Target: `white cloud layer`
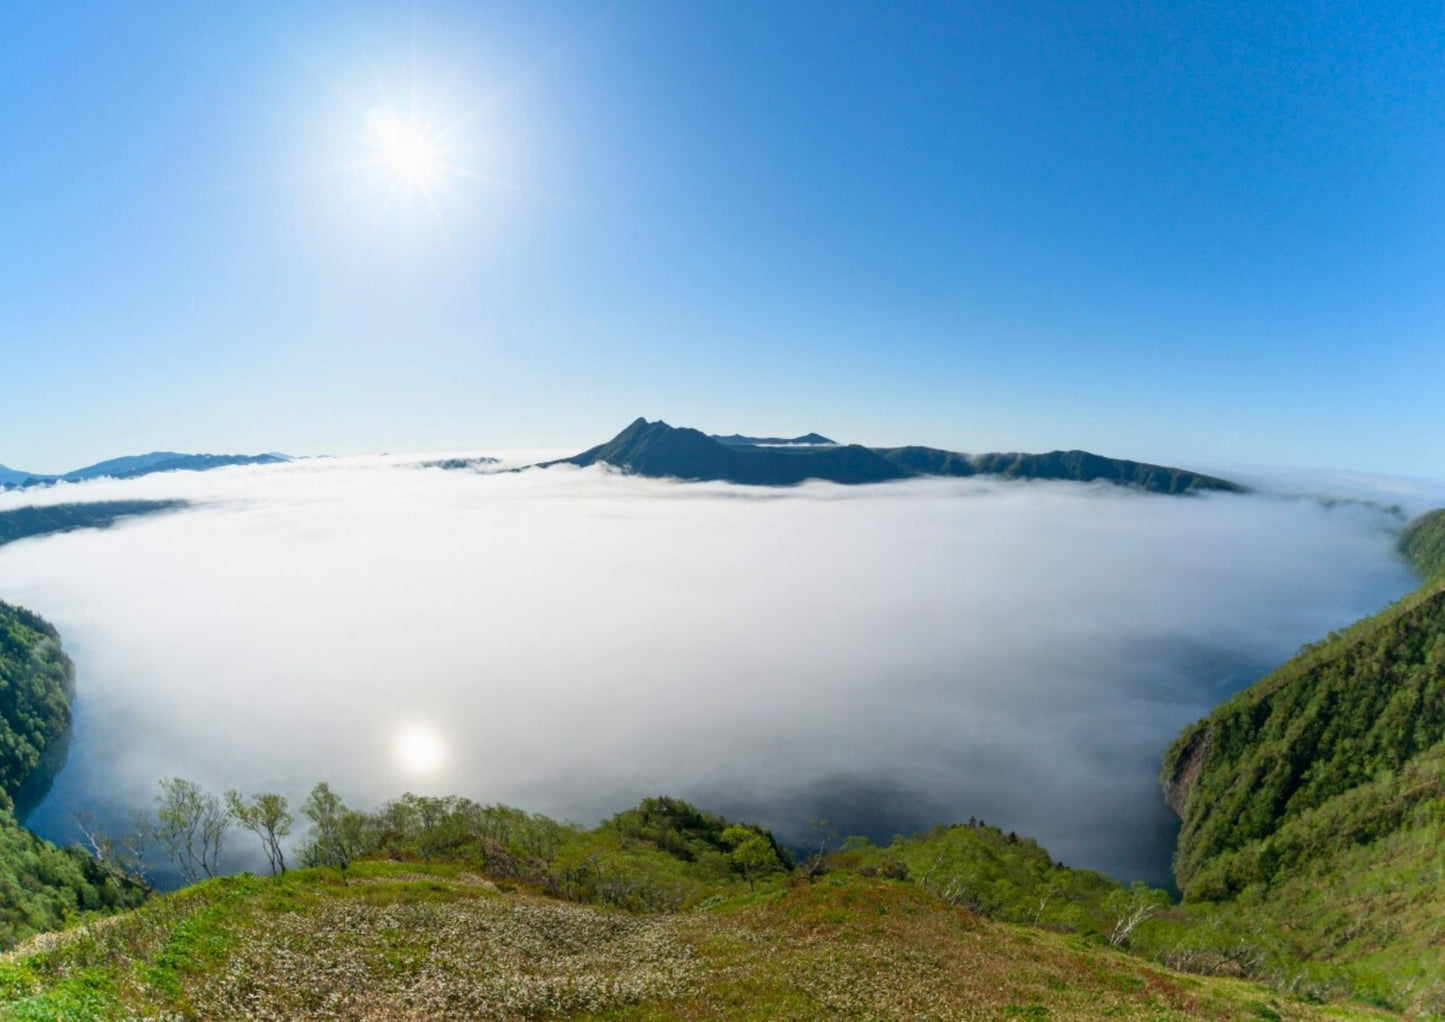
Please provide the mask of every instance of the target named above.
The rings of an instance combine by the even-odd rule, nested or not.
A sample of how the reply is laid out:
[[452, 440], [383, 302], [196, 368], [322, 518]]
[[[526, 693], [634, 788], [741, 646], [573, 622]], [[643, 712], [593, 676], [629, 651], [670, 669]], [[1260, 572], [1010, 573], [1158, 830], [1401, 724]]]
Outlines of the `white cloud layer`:
[[[460, 793], [590, 822], [650, 794], [671, 793], [793, 832], [812, 815], [882, 835], [975, 815], [1037, 837], [1068, 864], [1164, 879], [1171, 826], [1155, 785], [1160, 755], [1179, 728], [1310, 640], [1380, 606], [1413, 584], [1391, 550], [1393, 521], [1374, 510], [1260, 496], [1158, 497], [1103, 486], [926, 479], [860, 488], [815, 483], [784, 491], [652, 481], [589, 468], [486, 474], [406, 467], [407, 458], [352, 458], [157, 476], [3, 495], [0, 508], [39, 501], [176, 496], [204, 502], [192, 510], [0, 547], [0, 594], [53, 620], [79, 666], [78, 722], [68, 765], [32, 823], [51, 838], [70, 839], [69, 811], [81, 804], [109, 813], [148, 805], [157, 778], [177, 772], [214, 788], [279, 789], [295, 797], [323, 777], [360, 805], [411, 790]], [[400, 731], [417, 727], [441, 739], [440, 761], [426, 774], [395, 753]]]

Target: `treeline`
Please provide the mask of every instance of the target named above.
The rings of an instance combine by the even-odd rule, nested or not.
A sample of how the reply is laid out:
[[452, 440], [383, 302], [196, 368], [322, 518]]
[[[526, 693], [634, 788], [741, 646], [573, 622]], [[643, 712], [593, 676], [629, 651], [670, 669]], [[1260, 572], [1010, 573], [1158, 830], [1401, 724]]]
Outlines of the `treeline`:
[[[793, 856], [766, 829], [754, 824], [733, 823], [678, 799], [653, 797], [590, 830], [505, 805], [485, 805], [466, 798], [406, 794], [370, 811], [349, 807], [326, 782], [317, 783], [295, 810], [284, 796], [272, 792], [246, 796], [234, 790], [219, 796], [188, 780], [174, 777], [160, 782], [153, 815], [137, 818], [125, 835], [104, 834], [83, 818], [79, 822], [97, 860], [109, 874], [149, 888], [157, 859], [188, 883], [221, 875], [233, 832], [242, 830], [260, 845], [272, 874], [298, 866], [336, 869], [345, 880], [348, 868], [360, 858], [464, 862], [493, 878], [523, 883], [553, 896], [641, 911], [670, 911], [685, 908], [732, 884], [747, 885], [794, 868]], [[287, 839], [300, 824], [306, 831], [290, 863], [286, 855]]]
[[[272, 874], [308, 867], [346, 884], [355, 864], [366, 859], [439, 864], [482, 875], [503, 890], [522, 889], [564, 899], [642, 912], [705, 910], [738, 899], [774, 896], [778, 889], [840, 874], [917, 887], [936, 899], [984, 917], [1072, 934], [1194, 972], [1251, 976], [1290, 990], [1326, 996], [1355, 992], [1358, 974], [1306, 960], [1323, 943], [1302, 941], [1299, 922], [1276, 915], [1243, 915], [1213, 905], [1173, 904], [1167, 892], [1057, 863], [1038, 842], [975, 820], [927, 831], [880, 845], [861, 837], [840, 838], [826, 821], [813, 821], [800, 847], [786, 848], [763, 826], [734, 823], [674, 797], [649, 798], [590, 829], [512, 807], [462, 798], [406, 794], [367, 811], [349, 806], [327, 783], [318, 783], [296, 807], [279, 794], [211, 793], [182, 778], [161, 782], [153, 815], [123, 841], [92, 835], [92, 845], [106, 869], [144, 883], [148, 855], [162, 858], [188, 881], [218, 876], [235, 857], [237, 841], [259, 844]], [[1361, 814], [1381, 811], [1362, 804]]]
[[[943, 901], [995, 919], [1050, 928], [1127, 946], [1144, 926], [1170, 910], [1168, 893], [1139, 884], [1126, 887], [1101, 874], [1057, 864], [1037, 842], [975, 820], [896, 839], [883, 848], [863, 837], [840, 838], [826, 820], [812, 821], [800, 849], [788, 849], [761, 825], [735, 823], [674, 797], [649, 798], [589, 829], [501, 804], [482, 804], [466, 798], [404, 795], [370, 811], [348, 807], [327, 783], [317, 783], [294, 813], [285, 797], [272, 793], [246, 797], [235, 791], [217, 796], [182, 778], [161, 781], [153, 820], [121, 842], [95, 838], [92, 843], [102, 861], [144, 883], [148, 848], [156, 851], [188, 882], [218, 875], [232, 831], [241, 830], [260, 843], [273, 875], [298, 866], [336, 870], [344, 881], [353, 863], [365, 859], [463, 864], [497, 882], [521, 885], [550, 896], [644, 912], [667, 912], [704, 907], [762, 884], [809, 882], [834, 871], [915, 884]], [[306, 827], [291, 863], [281, 846], [298, 826]]]

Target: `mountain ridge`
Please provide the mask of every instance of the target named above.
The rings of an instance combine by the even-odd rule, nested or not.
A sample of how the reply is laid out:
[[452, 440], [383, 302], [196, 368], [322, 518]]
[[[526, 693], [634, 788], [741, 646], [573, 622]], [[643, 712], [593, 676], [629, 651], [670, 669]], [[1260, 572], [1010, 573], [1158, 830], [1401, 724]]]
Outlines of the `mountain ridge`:
[[101, 478], [127, 479], [161, 472], [182, 470], [201, 471], [237, 465], [274, 464], [290, 460], [289, 456], [272, 452], [253, 455], [190, 454], [171, 451], [154, 451], [146, 454], [125, 456], [109, 459], [59, 474], [30, 473], [0, 465], [0, 488], [23, 488], [60, 482], [78, 482]]
[[566, 464], [582, 467], [603, 463], [643, 476], [698, 481], [721, 481], [752, 485], [794, 485], [810, 478], [849, 485], [891, 481], [920, 476], [993, 476], [1018, 479], [1042, 479], [1086, 482], [1103, 481], [1168, 495], [1184, 495], [1203, 491], [1242, 492], [1245, 488], [1227, 480], [1187, 470], [1102, 456], [1079, 450], [1050, 452], [1045, 454], [993, 453], [973, 455], [920, 446], [879, 448], [833, 443], [815, 432], [774, 445], [775, 438], [760, 440], [735, 434], [722, 437], [639, 417], [608, 441], [573, 456], [543, 463], [538, 468]]

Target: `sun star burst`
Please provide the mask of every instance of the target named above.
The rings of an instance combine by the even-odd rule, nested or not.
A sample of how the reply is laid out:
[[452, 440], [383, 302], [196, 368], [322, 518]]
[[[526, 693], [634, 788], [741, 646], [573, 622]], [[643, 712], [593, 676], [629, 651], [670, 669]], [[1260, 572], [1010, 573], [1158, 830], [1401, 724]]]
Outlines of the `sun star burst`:
[[365, 139], [371, 151], [375, 167], [395, 184], [412, 190], [428, 192], [440, 182], [448, 167], [445, 151], [440, 135], [412, 116], [408, 116], [389, 106], [378, 106], [368, 110], [365, 116]]

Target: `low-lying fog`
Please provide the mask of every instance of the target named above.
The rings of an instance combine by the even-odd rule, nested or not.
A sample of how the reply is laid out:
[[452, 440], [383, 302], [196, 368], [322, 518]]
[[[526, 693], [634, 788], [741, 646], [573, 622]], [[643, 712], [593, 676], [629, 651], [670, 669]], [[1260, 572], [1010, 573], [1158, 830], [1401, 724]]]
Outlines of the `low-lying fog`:
[[[1037, 837], [1063, 862], [1165, 882], [1173, 827], [1155, 781], [1161, 754], [1179, 728], [1310, 641], [1394, 599], [1414, 583], [1391, 551], [1397, 519], [1375, 509], [1260, 496], [1158, 497], [1105, 486], [939, 479], [855, 488], [816, 483], [785, 491], [667, 482], [568, 468], [491, 475], [410, 467], [400, 458], [352, 458], [105, 482], [4, 496], [0, 507], [40, 501], [178, 496], [207, 502], [192, 510], [0, 547], [0, 595], [54, 621], [79, 668], [77, 724], [68, 765], [30, 824], [49, 838], [70, 841], [76, 807], [113, 815], [149, 805], [158, 777], [180, 773], [215, 789], [280, 790], [298, 799], [315, 779], [327, 779], [353, 804], [371, 805], [409, 789], [506, 802], [588, 823], [652, 794], [673, 793], [795, 836], [812, 816], [876, 838], [973, 816]], [[397, 735], [408, 726], [427, 729], [444, 743], [441, 764], [429, 771], [397, 753]], [[252, 842], [232, 836], [237, 867]]]

